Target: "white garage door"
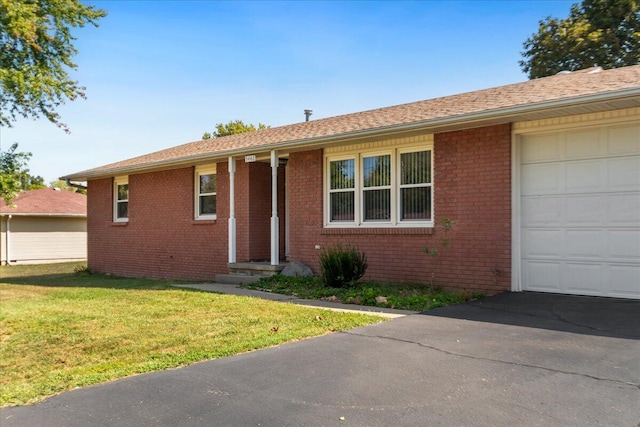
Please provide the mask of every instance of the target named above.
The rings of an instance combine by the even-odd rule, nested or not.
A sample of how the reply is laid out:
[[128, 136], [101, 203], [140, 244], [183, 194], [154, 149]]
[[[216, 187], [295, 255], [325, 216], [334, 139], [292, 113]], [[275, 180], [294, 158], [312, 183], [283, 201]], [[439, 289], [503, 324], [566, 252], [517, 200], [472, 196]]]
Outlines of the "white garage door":
[[630, 298], [640, 298], [640, 125], [634, 124], [540, 134], [524, 135], [520, 138], [521, 278], [523, 290]]
[[87, 258], [87, 244], [86, 219], [82, 218], [40, 217], [15, 216], [11, 221], [11, 230], [10, 259], [19, 262], [27, 262], [50, 261]]

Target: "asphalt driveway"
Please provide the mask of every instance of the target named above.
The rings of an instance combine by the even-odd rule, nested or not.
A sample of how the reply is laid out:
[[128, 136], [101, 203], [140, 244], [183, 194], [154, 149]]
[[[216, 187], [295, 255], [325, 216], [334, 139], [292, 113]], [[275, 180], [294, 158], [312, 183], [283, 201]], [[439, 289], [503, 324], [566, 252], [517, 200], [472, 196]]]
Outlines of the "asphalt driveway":
[[10, 408], [0, 411], [0, 426], [367, 426], [638, 426], [640, 422], [640, 301], [522, 293], [506, 294], [463, 305], [435, 310], [427, 314], [415, 314], [375, 325], [173, 370], [143, 375], [65, 393], [33, 406]]

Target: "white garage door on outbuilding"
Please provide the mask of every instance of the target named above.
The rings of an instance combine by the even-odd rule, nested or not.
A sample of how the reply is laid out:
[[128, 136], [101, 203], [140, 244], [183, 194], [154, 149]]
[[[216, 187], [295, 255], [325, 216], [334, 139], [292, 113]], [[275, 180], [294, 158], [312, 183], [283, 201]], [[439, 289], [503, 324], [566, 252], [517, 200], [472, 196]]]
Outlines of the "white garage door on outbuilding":
[[597, 125], [581, 122], [579, 127], [550, 130], [532, 128], [519, 134], [515, 125], [515, 162], [514, 213], [518, 217], [514, 224], [517, 228], [514, 238], [514, 256], [519, 257], [514, 273], [518, 275], [515, 289], [520, 290], [628, 298], [640, 298], [640, 117], [635, 116], [621, 121]]
[[72, 191], [44, 188], [20, 193], [13, 201], [13, 207], [0, 200], [0, 264], [58, 262], [76, 260], [83, 260], [87, 258], [87, 218], [86, 196]]

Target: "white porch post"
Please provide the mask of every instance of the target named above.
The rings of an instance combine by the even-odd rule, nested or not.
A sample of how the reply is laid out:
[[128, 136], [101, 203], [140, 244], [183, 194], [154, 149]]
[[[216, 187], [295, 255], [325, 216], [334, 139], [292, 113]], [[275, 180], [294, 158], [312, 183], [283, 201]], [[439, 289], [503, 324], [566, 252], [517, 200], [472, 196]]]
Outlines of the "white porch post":
[[271, 265], [279, 265], [279, 229], [278, 206], [278, 200], [277, 196], [278, 192], [278, 167], [279, 161], [277, 151], [273, 150], [271, 153], [272, 183], [272, 205], [271, 228]]
[[229, 185], [229, 209], [228, 232], [228, 263], [236, 263], [236, 229], [235, 206], [235, 181], [236, 163], [234, 158], [231, 155], [228, 159]]

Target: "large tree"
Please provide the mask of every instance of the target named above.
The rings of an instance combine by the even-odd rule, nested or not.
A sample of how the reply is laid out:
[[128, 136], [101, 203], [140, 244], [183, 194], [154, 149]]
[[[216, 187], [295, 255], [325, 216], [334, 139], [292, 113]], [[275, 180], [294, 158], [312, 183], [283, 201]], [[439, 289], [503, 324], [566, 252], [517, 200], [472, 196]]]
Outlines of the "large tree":
[[237, 120], [233, 121], [230, 121], [226, 124], [219, 123], [215, 127], [216, 130], [212, 132], [205, 132], [202, 137], [202, 139], [209, 139], [236, 134], [245, 133], [268, 128], [269, 126], [260, 123], [256, 126], [252, 124], [246, 124], [241, 120]]
[[579, 4], [574, 4], [571, 8], [569, 18], [561, 19], [549, 17], [539, 23], [539, 30], [524, 42], [523, 60], [518, 63], [531, 79], [555, 74], [561, 71], [573, 71], [598, 65], [607, 69], [640, 64], [640, 0], [584, 0]]
[[62, 121], [56, 109], [68, 100], [72, 101], [79, 97], [85, 98], [85, 88], [71, 78], [67, 72], [77, 69], [77, 65], [71, 60], [78, 52], [73, 43], [72, 28], [84, 27], [87, 23], [97, 26], [97, 19], [106, 16], [106, 11], [82, 4], [77, 0], [0, 0], [0, 126], [9, 126], [20, 116], [26, 118], [37, 118], [43, 116], [61, 128], [68, 132], [68, 128]]

